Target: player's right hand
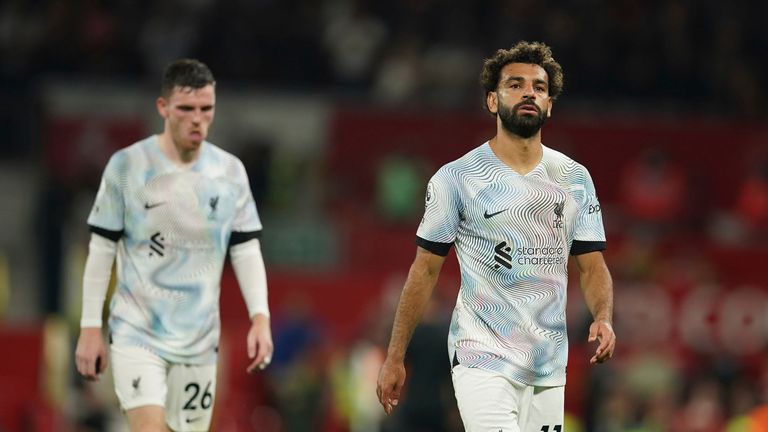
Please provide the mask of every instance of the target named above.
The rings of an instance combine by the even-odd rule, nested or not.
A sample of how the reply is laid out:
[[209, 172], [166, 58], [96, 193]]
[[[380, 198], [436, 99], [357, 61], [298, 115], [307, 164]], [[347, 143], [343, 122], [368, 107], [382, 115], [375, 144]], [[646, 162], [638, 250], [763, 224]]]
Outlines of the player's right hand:
[[377, 396], [387, 415], [391, 414], [395, 406], [398, 406], [401, 391], [403, 387], [406, 376], [406, 372], [403, 362], [392, 361], [387, 357], [380, 370], [377, 385]]
[[79, 373], [85, 378], [89, 380], [98, 380], [99, 376], [105, 371], [108, 365], [108, 359], [103, 335], [100, 328], [90, 327], [81, 328], [81, 332], [79, 337], [75, 354], [76, 366]]

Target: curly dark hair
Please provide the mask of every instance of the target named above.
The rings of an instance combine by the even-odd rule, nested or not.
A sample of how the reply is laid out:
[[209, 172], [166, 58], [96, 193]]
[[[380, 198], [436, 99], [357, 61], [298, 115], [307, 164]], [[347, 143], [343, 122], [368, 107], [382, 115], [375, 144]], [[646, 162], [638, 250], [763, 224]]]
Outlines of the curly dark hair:
[[195, 59], [179, 59], [167, 65], [163, 73], [161, 88], [161, 95], [168, 98], [176, 87], [198, 89], [210, 84], [215, 84], [215, 79], [210, 69], [203, 63]]
[[508, 63], [522, 63], [539, 65], [546, 71], [549, 81], [549, 94], [554, 101], [562, 93], [564, 77], [561, 65], [553, 58], [551, 48], [544, 43], [521, 41], [508, 50], [500, 49], [491, 57], [485, 60], [480, 76], [480, 83], [485, 92], [483, 96], [487, 97], [488, 93], [497, 90], [501, 71]]

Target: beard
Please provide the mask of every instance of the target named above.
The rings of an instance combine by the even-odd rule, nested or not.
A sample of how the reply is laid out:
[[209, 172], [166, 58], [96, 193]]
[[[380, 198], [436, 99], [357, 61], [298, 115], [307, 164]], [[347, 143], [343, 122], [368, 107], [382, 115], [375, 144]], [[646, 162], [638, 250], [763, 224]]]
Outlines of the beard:
[[[522, 138], [529, 138], [535, 135], [541, 128], [545, 122], [546, 118], [546, 113], [542, 112], [540, 108], [531, 101], [524, 101], [517, 104], [510, 108], [506, 106], [499, 100], [498, 103], [498, 115], [501, 120], [503, 128], [509, 132]], [[518, 114], [519, 107], [526, 105], [534, 107], [538, 113], [538, 116], [524, 115], [522, 116]]]

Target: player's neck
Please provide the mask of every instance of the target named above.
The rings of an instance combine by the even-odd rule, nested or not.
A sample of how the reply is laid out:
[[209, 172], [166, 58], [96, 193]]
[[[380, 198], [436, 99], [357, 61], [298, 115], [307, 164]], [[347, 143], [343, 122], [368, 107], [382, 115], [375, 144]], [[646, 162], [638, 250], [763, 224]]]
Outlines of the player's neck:
[[529, 173], [538, 165], [542, 158], [543, 150], [540, 131], [530, 138], [524, 138], [508, 133], [502, 130], [495, 137], [490, 140], [490, 147], [498, 158], [516, 172], [522, 175]]
[[198, 157], [200, 148], [194, 149], [184, 149], [177, 145], [169, 133], [163, 133], [157, 136], [158, 142], [162, 151], [170, 161], [184, 168], [189, 167], [194, 164]]

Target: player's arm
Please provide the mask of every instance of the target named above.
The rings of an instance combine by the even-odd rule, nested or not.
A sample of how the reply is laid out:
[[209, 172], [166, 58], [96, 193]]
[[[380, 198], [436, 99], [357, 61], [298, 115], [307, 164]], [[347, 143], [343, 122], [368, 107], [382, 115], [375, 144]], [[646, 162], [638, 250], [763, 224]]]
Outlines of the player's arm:
[[80, 374], [87, 379], [95, 379], [107, 369], [108, 359], [104, 337], [102, 333], [102, 312], [107, 292], [113, 264], [116, 253], [116, 241], [94, 232], [90, 239], [88, 256], [86, 262], [83, 279], [83, 291], [81, 325], [81, 329], [77, 344], [75, 356], [77, 369]]
[[377, 395], [386, 413], [390, 414], [398, 402], [405, 378], [404, 356], [414, 330], [421, 318], [438, 278], [442, 266], [445, 260], [445, 256], [438, 255], [418, 246], [415, 259], [410, 268], [408, 276], [402, 291], [395, 317], [386, 358], [381, 368], [377, 385]]
[[593, 317], [593, 322], [590, 327], [588, 342], [596, 341], [600, 342], [595, 354], [590, 360], [592, 364], [604, 362], [612, 357], [615, 347], [616, 338], [612, 327], [613, 307], [613, 288], [611, 276], [601, 251], [593, 251], [574, 256], [580, 275], [580, 282], [586, 303]]
[[271, 361], [273, 350], [273, 343], [271, 334], [266, 272], [258, 238], [253, 238], [244, 242], [236, 244], [230, 247], [230, 258], [243, 296], [247, 307], [251, 323], [247, 338], [247, 350], [249, 358], [253, 360], [246, 369], [249, 374], [257, 368], [264, 369]]

